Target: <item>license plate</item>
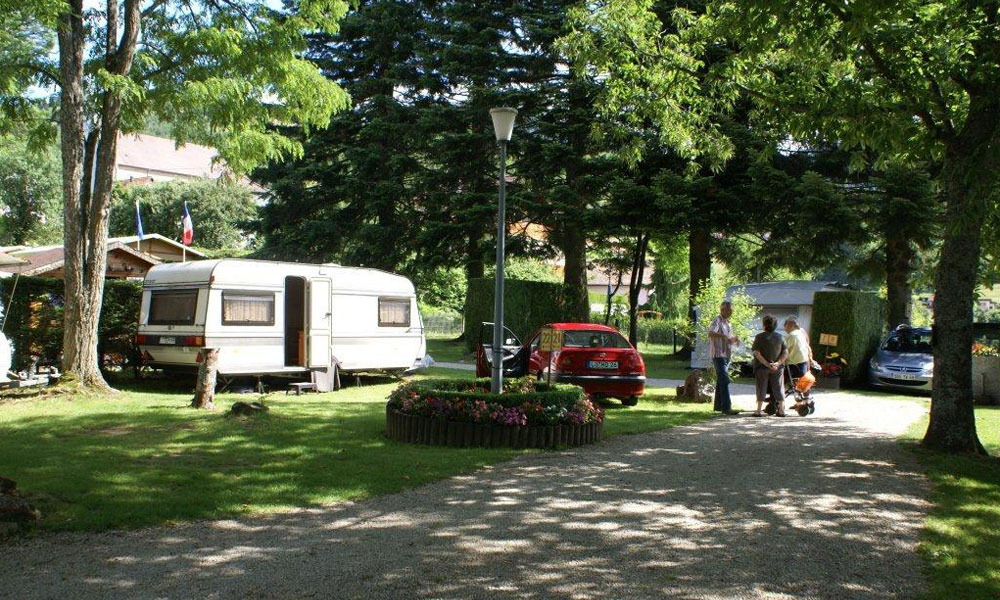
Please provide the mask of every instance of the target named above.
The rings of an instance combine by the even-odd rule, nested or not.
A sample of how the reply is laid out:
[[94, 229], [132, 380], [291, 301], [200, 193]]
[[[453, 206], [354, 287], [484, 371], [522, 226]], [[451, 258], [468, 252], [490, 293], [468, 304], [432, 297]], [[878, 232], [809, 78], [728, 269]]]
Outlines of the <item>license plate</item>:
[[587, 361], [587, 367], [591, 369], [618, 369], [619, 365], [618, 361]]
[[906, 381], [915, 381], [921, 378], [917, 374], [898, 373], [894, 373], [892, 376], [893, 378]]
[[176, 345], [176, 337], [161, 336], [159, 339], [159, 343], [162, 345]]

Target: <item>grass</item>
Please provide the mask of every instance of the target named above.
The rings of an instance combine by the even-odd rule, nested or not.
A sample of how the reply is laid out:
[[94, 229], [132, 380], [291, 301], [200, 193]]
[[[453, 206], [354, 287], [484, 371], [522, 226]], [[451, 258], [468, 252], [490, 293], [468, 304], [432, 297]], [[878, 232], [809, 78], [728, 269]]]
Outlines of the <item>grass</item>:
[[[131, 528], [190, 520], [265, 513], [366, 498], [397, 491], [504, 461], [526, 452], [509, 449], [460, 449], [407, 445], [383, 437], [385, 400], [396, 382], [349, 388], [330, 394], [307, 394], [299, 397], [273, 393], [266, 398], [269, 414], [241, 419], [186, 407], [191, 395], [158, 381], [118, 385], [125, 391], [113, 396], [75, 397], [19, 397], [0, 400], [0, 474], [14, 479], [44, 513], [43, 529], [93, 531]], [[663, 391], [628, 409], [612, 404], [607, 410], [606, 433], [612, 435], [649, 431], [711, 418], [710, 406], [676, 403]], [[224, 410], [237, 400], [255, 400], [257, 396], [224, 394], [216, 402]], [[429, 376], [473, 377], [473, 372], [434, 368]]]
[[427, 352], [438, 362], [464, 362], [474, 364], [474, 355], [465, 351], [464, 342], [454, 339], [432, 338], [427, 338]]
[[1000, 460], [994, 456], [1000, 452], [1000, 407], [976, 407], [977, 428], [981, 440], [994, 457], [953, 456], [925, 450], [914, 444], [922, 437], [927, 425], [926, 419], [915, 424], [905, 436], [922, 462], [933, 485], [932, 500], [934, 506], [928, 518], [920, 549], [929, 566], [930, 586], [925, 598], [937, 600], [1000, 598]]

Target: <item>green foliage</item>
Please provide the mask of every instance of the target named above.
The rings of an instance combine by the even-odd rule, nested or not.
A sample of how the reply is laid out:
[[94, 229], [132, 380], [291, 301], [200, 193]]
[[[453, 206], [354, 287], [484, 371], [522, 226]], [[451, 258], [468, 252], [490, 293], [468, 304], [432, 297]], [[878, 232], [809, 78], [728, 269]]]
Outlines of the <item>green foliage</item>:
[[33, 156], [23, 130], [15, 134], [0, 137], [0, 245], [46, 245], [56, 243], [61, 240], [62, 230], [61, 163], [54, 147], [50, 144]]
[[[814, 294], [811, 328], [811, 344], [816, 360], [821, 362], [825, 352], [838, 353], [847, 363], [841, 375], [842, 382], [850, 384], [862, 384], [866, 378], [868, 361], [876, 349], [885, 328], [885, 302], [874, 293], [853, 291], [819, 292]], [[820, 334], [824, 333], [838, 335], [838, 346], [827, 349], [819, 345]]]
[[700, 307], [697, 322], [688, 330], [688, 335], [707, 339], [707, 332], [713, 320], [718, 316], [721, 303], [725, 300], [731, 301], [733, 311], [730, 320], [733, 335], [740, 339], [742, 348], [747, 348], [752, 332], [753, 322], [760, 312], [760, 308], [754, 304], [752, 298], [741, 289], [727, 295], [728, 284], [720, 278], [716, 278], [704, 285], [695, 299], [695, 305]]
[[[518, 257], [513, 257], [505, 261], [504, 270], [506, 278], [512, 280], [548, 282], [557, 283], [563, 280], [553, 268], [551, 264], [541, 259]], [[485, 276], [489, 278], [495, 276], [495, 267], [491, 264], [486, 270]]]
[[[4, 332], [14, 347], [12, 366], [17, 370], [28, 368], [34, 356], [39, 356], [42, 364], [58, 365], [62, 347], [63, 325], [64, 283], [59, 279], [28, 277], [0, 279], [0, 292], [5, 307], [6, 327]], [[134, 340], [137, 332], [141, 293], [141, 283], [127, 280], [106, 280], [98, 332], [98, 347], [103, 367], [139, 367], [140, 355]]]
[[201, 180], [175, 180], [167, 182], [144, 185], [116, 186], [110, 217], [110, 236], [136, 235], [135, 202], [139, 203], [144, 232], [148, 234], [157, 233], [179, 241], [183, 230], [180, 222], [185, 201], [195, 224], [194, 243], [197, 247], [232, 252], [246, 249], [253, 241], [251, 225], [257, 215], [258, 208], [252, 193], [243, 185], [221, 181]]
[[[117, 52], [105, 53], [107, 18], [104, 11], [88, 10], [83, 13], [83, 25], [89, 36], [82, 91], [88, 115], [99, 122], [103, 95], [122, 99], [122, 132], [141, 131], [151, 119], [165, 125], [174, 139], [214, 146], [229, 167], [240, 173], [282, 157], [301, 155], [303, 146], [275, 123], [315, 128], [326, 127], [332, 114], [347, 107], [350, 99], [337, 84], [321, 75], [315, 65], [301, 57], [309, 33], [335, 31], [348, 6], [344, 0], [311, 0], [295, 3], [293, 12], [262, 0], [233, 3], [214, 3], [192, 10], [182, 1], [168, 0], [144, 6], [138, 18], [140, 30], [130, 71], [120, 73]], [[32, 86], [51, 86], [60, 70], [58, 53], [51, 50], [59, 17], [70, 5], [52, 0], [28, 0], [3, 10], [5, 31], [13, 31], [16, 42], [0, 36], [0, 118], [29, 124], [32, 136], [52, 132], [50, 121], [31, 118], [32, 111], [52, 109]], [[121, 29], [111, 36], [122, 36]]]
[[[571, 321], [569, 309], [570, 292], [564, 284], [547, 282], [508, 280], [505, 283], [504, 306], [504, 324], [523, 341], [539, 327], [547, 323]], [[486, 278], [469, 280], [468, 292], [464, 312], [465, 324], [464, 339], [468, 348], [473, 348], [479, 342], [481, 323], [493, 321], [494, 297], [494, 280]]]
[[682, 317], [671, 319], [639, 319], [637, 325], [638, 339], [639, 343], [663, 345], [677, 343], [680, 347], [684, 342], [684, 334], [687, 330], [687, 319]]
[[460, 314], [464, 307], [467, 290], [467, 283], [464, 271], [458, 268], [439, 267], [435, 269], [422, 271], [420, 275], [414, 281], [422, 308], [427, 307], [433, 307]]

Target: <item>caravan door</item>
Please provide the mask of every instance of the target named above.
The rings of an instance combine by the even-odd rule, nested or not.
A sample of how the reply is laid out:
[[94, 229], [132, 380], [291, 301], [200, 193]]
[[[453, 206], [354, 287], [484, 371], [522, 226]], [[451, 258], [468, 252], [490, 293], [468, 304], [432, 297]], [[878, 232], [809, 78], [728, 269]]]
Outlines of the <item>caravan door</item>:
[[331, 324], [332, 310], [331, 303], [332, 281], [328, 279], [310, 279], [309, 284], [309, 301], [307, 333], [308, 367], [329, 367], [331, 360]]

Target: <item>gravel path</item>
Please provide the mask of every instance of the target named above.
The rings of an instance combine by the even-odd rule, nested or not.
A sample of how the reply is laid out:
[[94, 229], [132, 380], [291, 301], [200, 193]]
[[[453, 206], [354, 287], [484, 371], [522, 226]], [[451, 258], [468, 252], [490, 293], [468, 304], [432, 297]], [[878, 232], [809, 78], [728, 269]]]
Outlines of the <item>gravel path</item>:
[[[926, 510], [927, 485], [911, 455], [892, 440], [925, 410], [917, 403], [827, 394], [820, 397], [816, 416], [760, 419], [742, 415], [651, 434], [625, 436], [575, 451], [526, 456], [479, 472], [368, 501], [259, 518], [205, 522], [111, 534], [49, 534], [0, 549], [0, 597], [23, 598], [650, 598], [720, 599], [739, 598], [913, 598], [923, 587], [921, 564], [914, 550]], [[746, 406], [750, 398], [737, 397], [737, 405]]]

